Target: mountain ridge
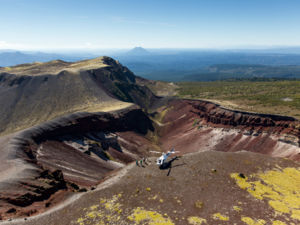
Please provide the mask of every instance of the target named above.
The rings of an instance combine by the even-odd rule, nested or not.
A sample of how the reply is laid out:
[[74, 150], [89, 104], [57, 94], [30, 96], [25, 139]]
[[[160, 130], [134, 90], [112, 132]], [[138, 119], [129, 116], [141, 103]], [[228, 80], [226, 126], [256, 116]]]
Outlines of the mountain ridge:
[[20, 65], [0, 70], [0, 102], [3, 106], [0, 110], [2, 116], [0, 119], [1, 129], [0, 133], [8, 133], [26, 128], [59, 116], [79, 111], [86, 111], [91, 112], [104, 110], [108, 111], [130, 106], [134, 102], [145, 106], [151, 104], [150, 99], [155, 97], [150, 90], [137, 84], [135, 80], [135, 75], [116, 61], [108, 57], [100, 57], [95, 59], [80, 61], [74, 63], [70, 63], [62, 61], [53, 61], [46, 63], [39, 63]]

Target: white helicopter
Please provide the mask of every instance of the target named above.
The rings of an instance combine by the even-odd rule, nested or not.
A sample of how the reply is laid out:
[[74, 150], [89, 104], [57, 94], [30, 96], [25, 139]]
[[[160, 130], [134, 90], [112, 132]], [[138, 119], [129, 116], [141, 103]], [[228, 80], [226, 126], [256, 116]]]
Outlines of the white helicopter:
[[170, 155], [175, 153], [175, 149], [173, 147], [172, 150], [166, 153], [164, 153], [156, 160], [156, 164], [158, 165], [162, 165], [164, 164], [166, 160]]

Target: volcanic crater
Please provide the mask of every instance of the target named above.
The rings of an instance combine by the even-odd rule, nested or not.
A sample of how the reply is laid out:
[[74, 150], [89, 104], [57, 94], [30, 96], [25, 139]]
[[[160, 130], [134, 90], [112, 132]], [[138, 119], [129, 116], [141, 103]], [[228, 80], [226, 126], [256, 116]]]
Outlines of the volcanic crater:
[[[0, 186], [0, 218], [10, 224], [105, 224], [142, 224], [248, 224], [252, 221], [277, 221], [295, 223], [300, 220], [299, 209], [293, 205], [283, 205], [289, 208], [283, 212], [269, 205], [265, 199], [257, 199], [239, 187], [241, 177], [247, 181], [254, 174], [279, 168], [284, 172], [286, 167], [295, 169], [296, 186], [300, 183], [299, 171], [300, 149], [300, 122], [291, 117], [243, 112], [227, 109], [215, 103], [200, 100], [180, 99], [173, 97], [158, 97], [143, 83], [127, 68], [109, 57], [101, 57], [96, 59], [71, 63], [59, 61], [21, 65], [8, 68], [0, 68], [1, 137], [0, 142], [1, 159]], [[168, 173], [154, 165], [156, 157], [174, 147], [178, 158], [170, 168]], [[144, 157], [149, 158], [149, 163], [140, 168], [134, 163]], [[247, 211], [249, 215], [240, 215], [238, 210], [228, 209], [235, 206]], [[229, 198], [223, 197], [232, 193], [236, 193]], [[298, 192], [294, 198], [300, 200]], [[261, 213], [265, 207], [267, 213]]]

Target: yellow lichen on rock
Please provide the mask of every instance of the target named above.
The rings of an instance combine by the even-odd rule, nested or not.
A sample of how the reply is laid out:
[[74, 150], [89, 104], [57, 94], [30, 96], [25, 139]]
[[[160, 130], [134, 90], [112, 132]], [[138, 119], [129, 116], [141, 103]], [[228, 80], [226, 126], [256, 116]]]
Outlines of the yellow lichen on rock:
[[203, 206], [203, 202], [198, 200], [198, 201], [195, 202], [195, 207], [199, 209], [201, 209]]
[[78, 224], [80, 225], [84, 225], [84, 218], [78, 218], [77, 221]]
[[286, 204], [285, 203], [278, 200], [276, 201], [271, 200], [268, 202], [270, 206], [278, 212], [283, 213], [289, 213], [290, 211]]
[[94, 205], [89, 208], [92, 210], [94, 210], [98, 208], [98, 205]]
[[300, 220], [300, 210], [292, 210], [292, 214], [291, 217], [295, 219]]
[[249, 182], [248, 184], [248, 179], [247, 177], [243, 178], [241, 176], [240, 177], [238, 173], [233, 173], [229, 176], [231, 176], [231, 178], [235, 179], [240, 188], [245, 189], [251, 188], [251, 184]]
[[174, 225], [174, 224], [169, 217], [163, 217], [160, 213], [153, 211], [146, 210], [142, 208], [138, 207], [134, 209], [133, 213], [129, 216], [128, 215], [128, 219], [136, 224], [143, 224], [146, 222], [150, 225]]
[[158, 197], [158, 195], [154, 195], [151, 199], [150, 197], [151, 200], [156, 200]]
[[119, 224], [120, 219], [120, 215], [122, 211], [121, 206], [122, 206], [118, 201], [121, 197], [122, 195], [118, 194], [120, 195], [115, 195], [110, 199], [106, 199], [104, 198], [100, 199], [100, 204], [98, 205], [93, 205], [88, 208], [88, 209], [84, 210], [85, 212], [84, 216], [77, 219], [76, 223], [80, 225], [93, 224], [98, 225], [115, 224]]
[[97, 216], [96, 212], [92, 211], [93, 212], [90, 212], [86, 215], [87, 217], [92, 219], [96, 217]]
[[281, 221], [277, 220], [275, 221], [273, 221], [272, 225], [287, 225], [287, 224]]
[[262, 225], [266, 224], [266, 221], [262, 219], [255, 220], [249, 217], [242, 217], [241, 220], [245, 223], [249, 225]]
[[194, 216], [192, 217], [188, 217], [188, 219], [187, 219], [189, 224], [196, 225], [206, 224], [207, 223], [206, 219]]
[[249, 181], [249, 178], [245, 177], [246, 178], [240, 177], [238, 173], [231, 174], [231, 177], [236, 180], [236, 182], [240, 188], [247, 190], [250, 194], [256, 198], [261, 200], [266, 199], [271, 207], [278, 213], [281, 214], [285, 213], [290, 215], [291, 218], [300, 220], [300, 170], [295, 168], [286, 168], [281, 170], [277, 167], [276, 169], [267, 171], [263, 173], [252, 174], [250, 179], [254, 181]]
[[228, 221], [229, 219], [229, 217], [221, 214], [219, 213], [215, 213], [214, 215], [213, 213], [213, 217], [212, 215], [213, 219], [217, 220]]
[[242, 211], [242, 208], [238, 206], [233, 206], [233, 209], [238, 212]]

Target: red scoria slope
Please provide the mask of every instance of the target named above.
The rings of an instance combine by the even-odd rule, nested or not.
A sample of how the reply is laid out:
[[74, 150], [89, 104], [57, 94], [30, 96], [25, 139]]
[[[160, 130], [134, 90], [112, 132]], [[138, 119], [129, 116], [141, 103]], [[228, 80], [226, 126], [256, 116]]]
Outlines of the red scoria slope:
[[226, 109], [216, 104], [207, 101], [187, 100], [173, 100], [166, 106], [160, 108], [160, 113], [164, 115], [162, 120], [158, 124], [160, 132], [160, 142], [164, 150], [174, 147], [179, 151], [183, 153], [199, 151], [211, 150], [231, 152], [243, 150], [266, 154], [273, 156], [290, 158], [296, 160], [300, 160], [300, 151], [299, 147], [300, 141], [300, 123], [295, 119], [290, 117], [242, 112]]
[[6, 165], [2, 165], [0, 184], [0, 218], [3, 219], [24, 216], [29, 216], [43, 211], [59, 201], [64, 199], [72, 193], [86, 191], [96, 185], [111, 172], [143, 156], [148, 155], [149, 149], [157, 148], [145, 136], [154, 130], [151, 122], [142, 110], [134, 106], [126, 109], [109, 113], [76, 113], [56, 119], [9, 136], [1, 138], [2, 144], [1, 152]]

